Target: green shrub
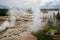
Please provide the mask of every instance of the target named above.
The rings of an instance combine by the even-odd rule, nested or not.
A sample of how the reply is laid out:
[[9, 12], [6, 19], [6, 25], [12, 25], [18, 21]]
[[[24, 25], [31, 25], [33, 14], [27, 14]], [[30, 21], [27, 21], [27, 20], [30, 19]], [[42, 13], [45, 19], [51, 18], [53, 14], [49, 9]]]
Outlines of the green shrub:
[[0, 16], [7, 16], [8, 14], [7, 15], [8, 9], [0, 9]]
[[52, 38], [48, 35], [44, 33], [40, 30], [38, 31], [37, 32], [32, 34], [33, 35], [37, 38], [38, 38], [38, 40], [41, 40], [39, 39], [43, 40], [53, 40], [53, 38]]
[[56, 17], [60, 22], [60, 12], [58, 12], [58, 15], [57, 13]]

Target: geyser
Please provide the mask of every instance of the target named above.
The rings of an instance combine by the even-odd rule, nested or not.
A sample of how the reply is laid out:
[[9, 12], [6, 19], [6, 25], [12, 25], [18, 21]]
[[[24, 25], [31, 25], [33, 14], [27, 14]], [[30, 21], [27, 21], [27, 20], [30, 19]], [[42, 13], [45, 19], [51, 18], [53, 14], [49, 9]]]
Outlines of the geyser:
[[41, 15], [40, 10], [39, 8], [32, 8], [33, 12], [33, 18], [34, 16], [33, 20], [32, 25], [30, 25], [29, 31], [36, 31], [40, 28], [42, 27], [42, 21], [41, 23], [42, 19], [40, 19]]
[[[30, 31], [30, 32], [36, 32], [37, 30], [41, 30], [46, 23], [46, 22], [42, 22], [43, 19], [42, 18], [43, 18], [43, 13], [41, 13], [41, 11], [40, 11], [42, 6], [44, 5], [43, 1], [41, 1], [40, 3], [38, 2], [35, 3], [34, 6], [32, 7], [32, 11], [33, 11], [33, 21], [29, 28], [28, 28], [28, 31]], [[38, 5], [37, 3], [39, 3]], [[42, 2], [42, 3], [41, 2]], [[40, 5], [40, 6], [39, 6]]]
[[6, 28], [10, 26], [10, 25], [9, 21], [5, 21], [1, 24], [0, 29], [0, 31], [2, 31], [6, 29]]

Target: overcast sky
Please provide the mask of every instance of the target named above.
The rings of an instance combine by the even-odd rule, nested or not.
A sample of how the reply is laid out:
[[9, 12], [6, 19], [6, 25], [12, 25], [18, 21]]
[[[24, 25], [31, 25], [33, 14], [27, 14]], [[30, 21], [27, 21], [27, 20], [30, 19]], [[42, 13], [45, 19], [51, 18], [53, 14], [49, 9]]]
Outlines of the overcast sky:
[[[5, 8], [3, 7], [8, 8], [31, 8], [29, 7], [37, 6], [41, 7], [42, 5], [42, 9], [43, 8], [60, 8], [60, 1], [58, 0], [0, 0], [0, 8]], [[59, 7], [57, 7], [57, 6], [58, 6]]]

